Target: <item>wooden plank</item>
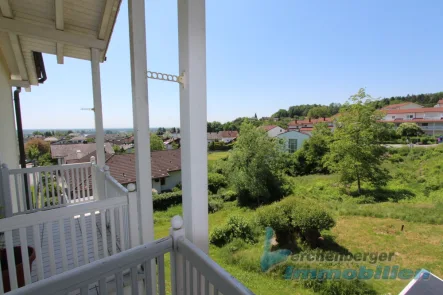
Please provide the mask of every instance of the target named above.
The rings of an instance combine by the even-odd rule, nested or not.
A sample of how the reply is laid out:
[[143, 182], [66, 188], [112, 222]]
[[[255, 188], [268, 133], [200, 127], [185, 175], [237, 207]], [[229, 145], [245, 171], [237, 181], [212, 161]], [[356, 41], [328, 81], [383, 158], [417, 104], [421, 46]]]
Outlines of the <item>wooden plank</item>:
[[34, 226], [33, 224], [33, 230], [34, 248], [36, 253], [36, 257], [35, 261], [37, 270], [37, 274], [38, 280], [43, 280], [44, 278], [44, 274], [42, 258], [41, 240], [40, 237], [40, 226], [39, 224], [35, 224]]
[[105, 257], [109, 256], [107, 241], [107, 237], [106, 218], [106, 211], [107, 210], [103, 209], [101, 211], [100, 209], [101, 225], [101, 232], [102, 240], [103, 256]]
[[10, 32], [9, 37], [13, 51], [16, 60], [20, 75], [22, 80], [28, 81], [29, 79], [25, 62], [22, 50], [22, 48], [18, 35], [14, 33]]
[[120, 243], [121, 251], [127, 250], [126, 249], [125, 234], [123, 221], [124, 216], [123, 215], [123, 209], [120, 205], [120, 207], [118, 207], [118, 215], [119, 227]]
[[54, 253], [54, 249], [53, 232], [53, 222], [49, 222], [45, 224], [46, 229], [47, 229], [48, 249], [49, 258], [50, 262], [50, 266], [51, 276], [56, 274], [56, 269]]
[[162, 255], [158, 257], [157, 256], [158, 270], [158, 276], [159, 294], [162, 295], [166, 295], [165, 284], [165, 277], [164, 260], [164, 256]]
[[110, 220], [111, 236], [111, 240], [112, 254], [114, 255], [117, 253], [116, 248], [116, 231], [115, 226], [116, 228], [114, 213], [114, 208], [112, 208], [109, 210], [110, 214]]
[[103, 11], [103, 13], [100, 27], [98, 37], [98, 39], [103, 40], [104, 40], [106, 36], [105, 35], [107, 31], [112, 12], [112, 8], [114, 4], [114, 0], [106, 0], [105, 7]]
[[0, 18], [0, 31], [3, 31], [19, 35], [23, 35], [31, 37], [41, 38], [50, 41], [64, 43], [87, 48], [95, 48], [101, 50], [106, 50], [107, 43], [103, 40], [100, 40], [94, 37], [88, 35], [71, 33], [63, 31], [58, 30], [45, 25], [35, 23], [31, 24], [22, 21], [9, 19], [5, 18]]
[[0, 0], [0, 9], [4, 17], [9, 18], [14, 18], [13, 12], [9, 3], [9, 0]]
[[85, 218], [84, 214], [81, 214], [80, 217], [80, 228], [82, 236], [83, 252], [84, 265], [89, 263], [88, 255], [87, 238], [87, 231], [86, 227]]
[[64, 29], [64, 10], [63, 8], [64, 0], [55, 0], [55, 6], [56, 24], [56, 29], [59, 30], [63, 31]]
[[72, 216], [70, 219], [70, 229], [71, 237], [72, 251], [75, 268], [79, 266], [78, 255], [77, 247], [76, 234], [75, 220]]
[[119, 272], [115, 273], [116, 283], [116, 291], [117, 295], [123, 295], [123, 280], [122, 271], [117, 271]]
[[59, 224], [60, 240], [60, 245], [62, 257], [62, 261], [63, 271], [67, 271], [68, 269], [67, 251], [66, 248], [66, 240], [64, 223], [64, 219], [63, 218], [59, 220]]
[[92, 211], [91, 214], [91, 221], [92, 233], [93, 247], [94, 255], [94, 259], [97, 260], [99, 259], [98, 250], [98, 246], [97, 231], [96, 216], [95, 211]]
[[56, 49], [57, 63], [60, 64], [64, 64], [64, 45], [61, 43], [56, 43]]
[[26, 228], [20, 228], [19, 230], [20, 242], [22, 258], [24, 275], [25, 283], [25, 285], [32, 284], [31, 277], [28, 248], [27, 237]]
[[11, 290], [17, 289], [18, 287], [16, 270], [16, 266], [15, 259], [13, 242], [12, 231], [8, 231], [4, 232], [5, 243], [7, 256], [7, 260], [9, 273], [9, 278], [10, 282]]
[[[11, 169], [9, 170], [10, 174], [21, 174], [25, 173], [42, 172], [48, 171], [53, 168], [49, 166], [41, 166], [39, 167], [25, 168]], [[56, 169], [63, 170], [69, 170], [75, 168], [80, 168], [87, 167], [91, 166], [91, 163], [87, 162], [83, 163], [65, 164], [55, 166]]]

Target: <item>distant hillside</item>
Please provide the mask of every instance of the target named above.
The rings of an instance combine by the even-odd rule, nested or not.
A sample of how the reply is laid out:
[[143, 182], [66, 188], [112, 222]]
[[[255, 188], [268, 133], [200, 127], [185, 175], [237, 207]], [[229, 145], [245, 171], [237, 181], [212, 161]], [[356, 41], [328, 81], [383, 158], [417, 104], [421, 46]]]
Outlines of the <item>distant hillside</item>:
[[437, 100], [443, 99], [443, 92], [439, 92], [435, 93], [421, 94], [415, 95], [415, 94], [404, 96], [396, 96], [388, 98], [384, 98], [376, 102], [376, 107], [379, 108], [383, 107], [387, 105], [405, 102], [413, 102], [422, 105], [426, 107], [432, 107], [439, 101]]

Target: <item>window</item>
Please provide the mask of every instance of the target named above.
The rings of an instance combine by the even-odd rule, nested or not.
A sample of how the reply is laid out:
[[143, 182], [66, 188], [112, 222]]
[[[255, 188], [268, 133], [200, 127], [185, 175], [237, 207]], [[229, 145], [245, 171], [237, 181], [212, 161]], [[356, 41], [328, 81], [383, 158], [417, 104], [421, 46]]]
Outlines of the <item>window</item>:
[[165, 185], [165, 178], [161, 178], [161, 185]]
[[288, 144], [288, 148], [290, 153], [294, 153], [297, 149], [297, 139], [289, 139]]
[[422, 126], [428, 126], [428, 123], [422, 123]]
[[392, 119], [395, 119], [395, 116], [392, 116]]
[[413, 115], [409, 115], [409, 114], [405, 117], [408, 119], [413, 119]]

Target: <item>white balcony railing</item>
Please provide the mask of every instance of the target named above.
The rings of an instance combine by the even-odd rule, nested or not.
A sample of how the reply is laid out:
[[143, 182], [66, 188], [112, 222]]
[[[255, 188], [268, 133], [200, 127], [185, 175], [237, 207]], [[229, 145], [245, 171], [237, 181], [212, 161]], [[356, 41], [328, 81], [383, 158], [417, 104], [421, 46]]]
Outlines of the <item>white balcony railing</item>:
[[[213, 261], [203, 252], [184, 237], [182, 218], [175, 216], [173, 220], [173, 225], [170, 236], [153, 242], [138, 246], [110, 257], [105, 258], [38, 282], [10, 292], [11, 295], [40, 294], [88, 294], [92, 291], [96, 294], [155, 294], [192, 295], [196, 294], [211, 295], [247, 295], [254, 294]], [[165, 256], [170, 253], [170, 285], [167, 281], [165, 269]]]

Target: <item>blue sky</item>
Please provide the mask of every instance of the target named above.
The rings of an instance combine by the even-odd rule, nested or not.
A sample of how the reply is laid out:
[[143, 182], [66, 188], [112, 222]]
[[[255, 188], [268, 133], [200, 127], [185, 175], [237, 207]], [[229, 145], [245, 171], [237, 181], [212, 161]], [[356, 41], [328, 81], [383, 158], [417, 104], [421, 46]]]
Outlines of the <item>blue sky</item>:
[[[437, 92], [443, 89], [443, 0], [311, 0], [266, 1], [260, 0], [206, 0], [207, 32], [207, 72], [208, 120], [224, 122], [242, 116], [269, 116], [278, 109], [297, 104], [343, 102], [361, 87], [366, 87], [368, 93], [375, 97]], [[46, 83], [22, 95], [23, 122], [25, 129], [48, 128], [90, 128], [94, 127], [93, 112], [79, 109], [93, 106], [90, 66], [89, 62], [65, 58], [65, 65], [56, 65], [56, 56], [44, 55], [48, 79]], [[127, 1], [123, 0], [105, 63], [101, 65], [102, 83], [102, 96], [105, 128], [132, 127], [132, 105], [130, 75]], [[175, 0], [147, 0], [146, 5], [148, 68], [153, 71], [178, 74], [177, 12]], [[179, 125], [179, 105], [178, 84], [149, 79], [150, 127], [170, 127]]]

